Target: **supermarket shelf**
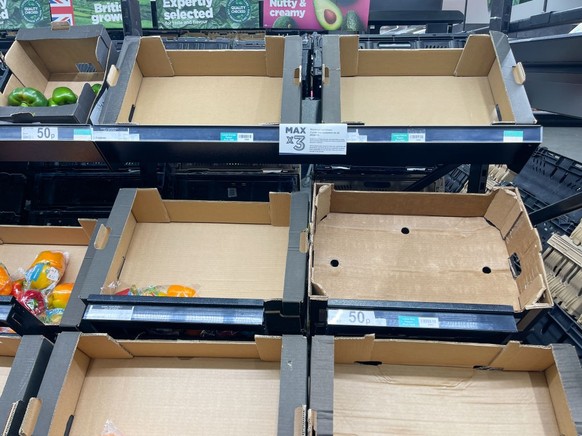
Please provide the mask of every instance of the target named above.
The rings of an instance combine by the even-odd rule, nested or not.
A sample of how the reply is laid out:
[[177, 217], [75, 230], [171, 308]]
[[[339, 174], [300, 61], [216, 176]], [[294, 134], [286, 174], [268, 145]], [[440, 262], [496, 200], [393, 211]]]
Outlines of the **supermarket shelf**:
[[322, 300], [312, 299], [310, 312], [313, 334], [339, 334], [344, 335], [373, 333], [393, 337], [402, 336], [426, 339], [483, 340], [502, 343], [509, 335], [517, 332], [516, 322], [512, 306], [492, 305], [402, 302], [358, 300]]
[[138, 330], [158, 328], [193, 329], [218, 330], [230, 330], [268, 334], [274, 333], [279, 334], [301, 330], [299, 315], [295, 317], [297, 322], [293, 323], [281, 316], [281, 301], [268, 301], [248, 299], [183, 298], [131, 296], [91, 295], [86, 300], [86, 306], [82, 326], [83, 330], [105, 331], [114, 335], [120, 330]]
[[46, 327], [43, 323], [20, 304], [11, 296], [0, 296], [0, 326], [8, 327], [15, 331], [16, 333], [21, 335], [26, 334], [50, 334], [53, 330]]
[[[347, 155], [279, 155], [279, 126], [242, 127], [236, 126], [202, 126], [198, 127], [166, 126], [46, 126], [1, 125], [0, 130], [0, 161], [105, 161], [110, 165], [126, 162], [167, 162], [310, 163], [337, 163], [387, 165], [433, 165], [441, 163], [506, 163], [519, 171], [542, 140], [542, 128], [536, 125], [467, 127], [383, 127], [353, 126], [348, 129], [348, 135], [359, 139], [348, 143]], [[240, 134], [242, 140], [230, 141], [233, 133]]]

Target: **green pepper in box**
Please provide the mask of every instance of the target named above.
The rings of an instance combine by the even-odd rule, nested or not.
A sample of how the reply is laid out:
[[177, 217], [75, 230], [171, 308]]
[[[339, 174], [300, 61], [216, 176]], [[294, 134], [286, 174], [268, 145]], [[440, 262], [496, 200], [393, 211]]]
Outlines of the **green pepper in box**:
[[29, 87], [20, 87], [15, 89], [8, 95], [8, 104], [11, 106], [38, 107], [47, 106], [48, 102], [45, 96], [41, 92], [36, 89]]
[[53, 90], [51, 101], [52, 100], [56, 105], [61, 106], [67, 104], [73, 104], [77, 102], [77, 96], [70, 88], [66, 87], [58, 87]]

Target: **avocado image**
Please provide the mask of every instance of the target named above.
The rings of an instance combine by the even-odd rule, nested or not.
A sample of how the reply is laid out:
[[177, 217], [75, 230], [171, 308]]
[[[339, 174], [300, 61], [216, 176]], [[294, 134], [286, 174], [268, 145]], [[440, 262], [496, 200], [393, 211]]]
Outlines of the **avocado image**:
[[365, 30], [364, 26], [360, 18], [356, 12], [352, 10], [347, 12], [345, 17], [343, 27], [342, 25], [342, 30], [353, 31], [361, 31]]
[[316, 17], [318, 21], [324, 30], [338, 30], [342, 25], [343, 20], [343, 16], [341, 11], [337, 5], [331, 0], [314, 0], [314, 6]]
[[293, 18], [285, 16], [280, 16], [282, 17], [277, 18], [273, 24], [272, 28], [289, 29], [295, 29], [297, 28], [297, 24]]

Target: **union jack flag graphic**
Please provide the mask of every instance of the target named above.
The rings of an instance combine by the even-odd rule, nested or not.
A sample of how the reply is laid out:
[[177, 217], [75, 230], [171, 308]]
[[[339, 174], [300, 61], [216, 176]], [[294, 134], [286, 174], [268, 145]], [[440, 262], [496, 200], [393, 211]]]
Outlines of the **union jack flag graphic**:
[[56, 7], [72, 7], [72, 3], [71, 0], [50, 0], [50, 4], [51, 8]]
[[73, 14], [69, 13], [70, 14], [57, 14], [53, 13], [51, 14], [52, 18], [52, 22], [66, 22], [72, 25], [74, 24], [73, 19]]

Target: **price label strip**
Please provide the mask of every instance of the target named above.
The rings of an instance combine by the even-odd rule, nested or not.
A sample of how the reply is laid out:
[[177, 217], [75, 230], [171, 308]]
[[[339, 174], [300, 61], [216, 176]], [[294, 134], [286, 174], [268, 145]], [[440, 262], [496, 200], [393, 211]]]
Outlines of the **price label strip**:
[[39, 126], [34, 127], [21, 127], [21, 140], [28, 141], [59, 141], [59, 127]]
[[89, 305], [86, 311], [84, 318], [88, 320], [106, 320], [127, 321], [131, 321], [132, 319], [134, 308], [133, 306], [124, 306], [102, 305]]
[[374, 311], [366, 310], [356, 310], [334, 309], [328, 309], [328, 324], [343, 325], [368, 326], [386, 326], [386, 320], [382, 318], [376, 318]]

